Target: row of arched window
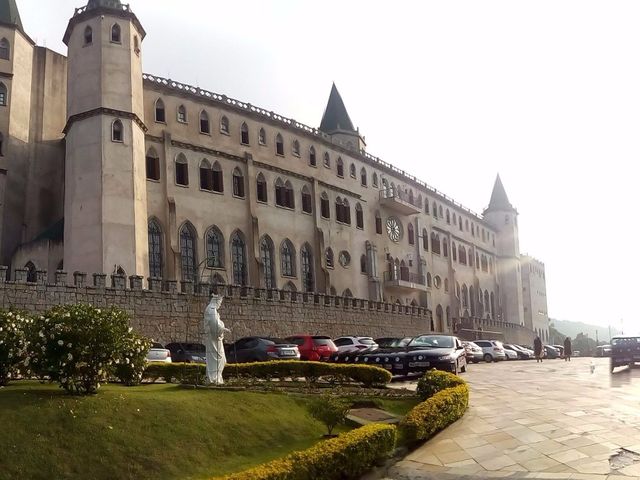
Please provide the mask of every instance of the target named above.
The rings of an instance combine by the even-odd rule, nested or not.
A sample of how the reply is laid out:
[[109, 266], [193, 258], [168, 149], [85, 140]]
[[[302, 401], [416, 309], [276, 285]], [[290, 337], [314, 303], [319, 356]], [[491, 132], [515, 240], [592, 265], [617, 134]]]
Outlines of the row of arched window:
[[[109, 38], [111, 43], [118, 44], [122, 44], [122, 30], [119, 24], [115, 22], [112, 26], [110, 30], [110, 36]], [[87, 26], [84, 31], [83, 35], [84, 45], [87, 46], [93, 44], [93, 30], [91, 26]], [[134, 34], [133, 44], [134, 50], [137, 55], [140, 51], [140, 45], [138, 36]]]
[[489, 290], [476, 289], [472, 286], [467, 287], [467, 285], [463, 283], [462, 288], [457, 281], [456, 284], [456, 296], [459, 300], [461, 309], [470, 313], [472, 317], [478, 316], [481, 317], [488, 315], [493, 318], [495, 314], [495, 299], [494, 292], [489, 293]]

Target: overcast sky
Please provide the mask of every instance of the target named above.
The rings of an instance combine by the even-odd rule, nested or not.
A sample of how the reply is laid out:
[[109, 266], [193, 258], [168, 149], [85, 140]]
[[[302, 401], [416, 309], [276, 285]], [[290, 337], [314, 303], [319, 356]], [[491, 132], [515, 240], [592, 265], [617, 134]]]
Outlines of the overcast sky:
[[[479, 213], [487, 205], [496, 173], [500, 172], [510, 200], [520, 212], [520, 250], [541, 259], [546, 265], [550, 317], [617, 326], [624, 317], [625, 332], [640, 324], [634, 299], [640, 292], [634, 283], [640, 266], [638, 243], [640, 94], [640, 3], [636, 0], [435, 1], [277, 1], [131, 0], [130, 4], [149, 34], [143, 44], [144, 71], [195, 85], [267, 108], [312, 126], [319, 126], [332, 81], [336, 82], [351, 117], [366, 137], [369, 152], [415, 175]], [[40, 44], [65, 54], [61, 40], [69, 18], [86, 0], [18, 0], [25, 30]]]

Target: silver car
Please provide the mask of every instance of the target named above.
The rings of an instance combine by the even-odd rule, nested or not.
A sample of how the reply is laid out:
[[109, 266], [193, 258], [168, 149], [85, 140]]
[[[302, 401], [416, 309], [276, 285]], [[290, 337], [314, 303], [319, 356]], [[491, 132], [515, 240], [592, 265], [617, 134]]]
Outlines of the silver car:
[[483, 359], [487, 362], [495, 362], [507, 359], [503, 345], [501, 341], [495, 340], [475, 340], [474, 343], [483, 350]]
[[171, 352], [167, 349], [161, 344], [156, 342], [153, 342], [151, 347], [146, 357], [147, 362], [159, 362], [172, 363]]

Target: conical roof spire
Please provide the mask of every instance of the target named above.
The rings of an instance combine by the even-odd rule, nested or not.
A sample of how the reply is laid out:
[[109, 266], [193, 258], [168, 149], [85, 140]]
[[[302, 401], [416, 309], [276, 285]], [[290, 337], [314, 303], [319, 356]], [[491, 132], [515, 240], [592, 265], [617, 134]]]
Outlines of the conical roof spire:
[[0, 0], [0, 23], [8, 24], [17, 26], [19, 30], [23, 31], [23, 28], [19, 12], [17, 7], [16, 0]]
[[333, 84], [328, 102], [320, 126], [320, 130], [326, 133], [331, 133], [339, 130], [355, 132], [353, 124], [348, 114], [345, 106], [334, 82]]
[[509, 201], [504, 187], [500, 177], [498, 173], [495, 181], [489, 205], [488, 210], [512, 210], [514, 209], [512, 205]]

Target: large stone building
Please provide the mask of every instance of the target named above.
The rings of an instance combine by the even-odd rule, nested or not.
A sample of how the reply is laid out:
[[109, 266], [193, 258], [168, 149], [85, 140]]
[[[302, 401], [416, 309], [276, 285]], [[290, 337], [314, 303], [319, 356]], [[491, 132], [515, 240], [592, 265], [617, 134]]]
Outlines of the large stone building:
[[22, 25], [15, 0], [0, 0], [0, 260], [12, 270], [27, 268], [33, 278], [37, 269], [115, 273], [157, 278], [213, 282], [296, 291], [311, 291], [429, 308], [433, 314], [433, 328], [442, 331], [465, 325], [473, 330], [474, 319], [487, 318], [524, 326], [534, 307], [523, 284], [516, 209], [510, 204], [499, 177], [496, 181], [489, 206], [480, 216], [414, 177], [366, 152], [364, 138], [353, 124], [334, 84], [318, 130], [255, 106], [198, 88], [143, 73], [142, 60], [145, 29], [130, 7], [117, 0], [92, 0], [73, 14], [63, 38], [69, 52], [66, 57], [34, 44]]

